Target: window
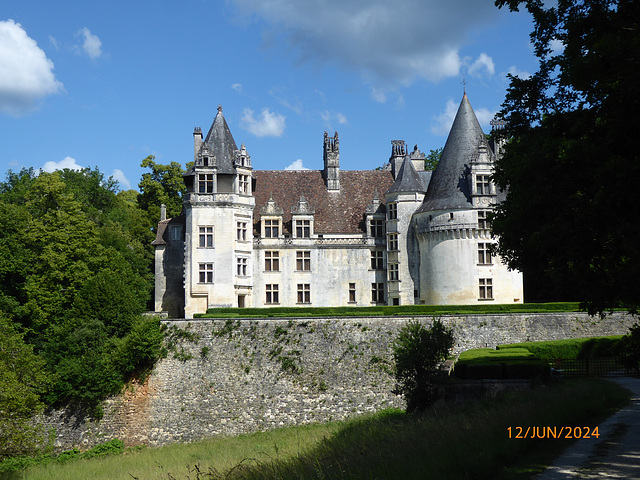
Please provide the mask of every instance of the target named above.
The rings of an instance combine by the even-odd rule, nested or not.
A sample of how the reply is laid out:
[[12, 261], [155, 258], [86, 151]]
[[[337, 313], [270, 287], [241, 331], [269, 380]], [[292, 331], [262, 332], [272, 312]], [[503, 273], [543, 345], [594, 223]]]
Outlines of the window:
[[279, 238], [279, 220], [264, 220], [265, 238]]
[[310, 224], [310, 220], [296, 220], [296, 237], [299, 238], [310, 238], [310, 228], [311, 230]]
[[175, 241], [182, 240], [182, 227], [178, 225], [179, 226], [171, 226], [170, 231], [170, 240]]
[[213, 180], [214, 174], [199, 174], [198, 179], [199, 177], [199, 193], [213, 193], [213, 184], [214, 178]]
[[388, 266], [389, 280], [391, 281], [395, 281], [399, 280], [399, 275], [398, 264], [389, 264]]
[[371, 219], [370, 222], [371, 236], [377, 238], [384, 237], [385, 228], [384, 227], [384, 221], [381, 219]]
[[297, 284], [298, 303], [311, 303], [310, 300], [310, 284]]
[[247, 222], [237, 222], [237, 240], [242, 241], [246, 241], [247, 237]]
[[296, 271], [311, 271], [310, 264], [310, 251], [296, 251]]
[[371, 269], [376, 270], [380, 270], [384, 268], [383, 257], [384, 259], [384, 252], [375, 250], [371, 252]]
[[492, 265], [492, 260], [490, 248], [491, 248], [491, 243], [478, 243], [478, 264], [483, 265]]
[[489, 279], [479, 279], [479, 300], [489, 300], [493, 299], [492, 279], [488, 278]]
[[266, 304], [279, 304], [279, 284], [267, 284], [265, 289], [266, 293]]
[[476, 175], [476, 193], [479, 195], [490, 195], [490, 175]]
[[279, 251], [265, 251], [265, 271], [279, 271]]
[[390, 220], [397, 219], [397, 203], [391, 203], [387, 205], [388, 219]]
[[349, 288], [348, 293], [349, 297], [348, 302], [351, 303], [356, 303], [356, 284], [354, 283], [349, 283]]
[[396, 233], [390, 233], [388, 236], [388, 250], [392, 251], [394, 250], [398, 250], [398, 234]]
[[478, 228], [483, 229], [487, 229], [491, 228], [491, 223], [489, 219], [489, 214], [490, 212], [486, 210], [480, 210], [477, 212], [478, 218]]
[[212, 226], [199, 226], [199, 247], [204, 248], [212, 248], [214, 245], [214, 238], [213, 234], [214, 230]]
[[249, 194], [249, 176], [247, 175], [242, 175], [242, 174], [238, 176], [239, 182], [239, 193], [244, 194]]
[[384, 301], [384, 283], [380, 282], [376, 282], [372, 283], [372, 302], [377, 303], [383, 303]]
[[247, 276], [247, 271], [248, 259], [245, 257], [238, 257], [237, 260], [237, 275], [240, 276]]
[[199, 263], [199, 283], [209, 283], [209, 284], [213, 283], [213, 263]]

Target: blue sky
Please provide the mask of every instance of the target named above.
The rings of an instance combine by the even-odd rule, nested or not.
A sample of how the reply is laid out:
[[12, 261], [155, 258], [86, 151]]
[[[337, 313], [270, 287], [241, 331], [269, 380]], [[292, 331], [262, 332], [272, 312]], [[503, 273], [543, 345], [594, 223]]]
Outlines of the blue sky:
[[2, 0], [0, 7], [0, 175], [29, 166], [41, 169], [95, 167], [119, 180], [122, 189], [136, 188], [143, 171], [139, 163], [150, 154], [160, 163], [178, 162], [183, 165], [193, 159], [193, 128], [199, 126], [207, 132], [220, 104], [238, 146], [245, 143], [255, 169], [322, 168], [322, 132], [339, 132], [341, 170], [373, 169], [387, 162], [393, 139], [405, 140], [412, 150], [415, 143], [424, 152], [443, 146], [465, 85], [468, 97], [485, 131], [505, 96], [508, 72], [525, 76], [537, 66], [529, 40], [531, 22], [527, 14], [499, 10], [489, 0], [231, 0], [134, 1]]

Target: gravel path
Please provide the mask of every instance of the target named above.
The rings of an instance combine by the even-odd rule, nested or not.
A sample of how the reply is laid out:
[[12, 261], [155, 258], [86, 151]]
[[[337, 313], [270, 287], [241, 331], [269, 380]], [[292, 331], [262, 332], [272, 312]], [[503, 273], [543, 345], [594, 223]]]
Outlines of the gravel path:
[[534, 479], [537, 480], [592, 479], [631, 479], [640, 480], [640, 378], [612, 378], [611, 380], [630, 390], [632, 395], [630, 404], [619, 411], [599, 425], [599, 438], [579, 439], [560, 456], [552, 466]]

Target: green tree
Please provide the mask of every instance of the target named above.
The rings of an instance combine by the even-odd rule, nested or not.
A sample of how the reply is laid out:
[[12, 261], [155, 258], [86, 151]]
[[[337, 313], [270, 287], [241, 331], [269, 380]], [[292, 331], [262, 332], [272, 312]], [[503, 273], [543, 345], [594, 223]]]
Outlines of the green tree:
[[33, 347], [26, 344], [21, 335], [16, 332], [11, 322], [4, 318], [0, 317], [0, 461], [7, 457], [32, 454], [42, 445], [43, 439], [42, 430], [32, 421], [35, 415], [42, 412], [44, 405], [40, 398], [49, 381], [44, 368], [44, 361], [33, 353]]
[[427, 327], [418, 321], [411, 321], [401, 328], [392, 346], [395, 366], [396, 392], [402, 394], [406, 400], [408, 412], [422, 411], [438, 399], [438, 392], [436, 386], [442, 380], [443, 374], [439, 368], [446, 359], [454, 344], [453, 332], [438, 319], [434, 319], [432, 326]]
[[425, 170], [435, 170], [440, 160], [443, 151], [443, 147], [436, 149], [431, 149], [426, 156], [425, 161]]
[[501, 115], [506, 121], [506, 132], [510, 138], [503, 157], [497, 162], [494, 178], [500, 187], [508, 190], [507, 198], [497, 209], [493, 218], [493, 230], [499, 237], [498, 250], [510, 267], [523, 270], [529, 293], [538, 290], [538, 297], [528, 295], [528, 300], [580, 299], [592, 313], [623, 305], [634, 311], [640, 302], [637, 280], [640, 276], [640, 223], [634, 213], [636, 183], [640, 175], [640, 152], [635, 141], [639, 100], [635, 91], [640, 72], [640, 2], [633, 0], [560, 0], [550, 3], [537, 0], [497, 0], [496, 5], [514, 10], [523, 5], [533, 16], [534, 30], [531, 36], [540, 69], [529, 78], [512, 77]]
[[142, 160], [141, 167], [148, 168], [152, 171], [143, 174], [139, 186], [141, 192], [138, 198], [138, 202], [141, 208], [149, 213], [152, 220], [156, 223], [160, 218], [160, 208], [161, 204], [165, 204], [167, 209], [167, 216], [170, 218], [179, 215], [182, 209], [182, 201], [183, 197], [186, 193], [186, 187], [184, 183], [183, 175], [185, 171], [179, 163], [173, 162], [167, 165], [159, 164], [155, 162], [155, 157], [151, 155]]

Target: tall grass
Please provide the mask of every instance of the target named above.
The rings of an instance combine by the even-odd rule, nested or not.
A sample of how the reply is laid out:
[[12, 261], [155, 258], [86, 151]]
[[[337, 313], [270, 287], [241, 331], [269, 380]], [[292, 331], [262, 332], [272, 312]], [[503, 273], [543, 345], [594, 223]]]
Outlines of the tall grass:
[[86, 479], [103, 480], [136, 478], [140, 480], [281, 479], [510, 479], [528, 478], [531, 472], [539, 471], [552, 454], [557, 453], [566, 445], [564, 440], [525, 440], [509, 438], [507, 428], [519, 426], [593, 426], [603, 413], [628, 401], [628, 392], [614, 384], [598, 379], [580, 379], [524, 392], [510, 394], [457, 407], [439, 406], [419, 417], [398, 411], [387, 411], [341, 423], [302, 426], [231, 438], [221, 438], [199, 443], [145, 449], [120, 456], [77, 461], [66, 464], [30, 468], [12, 478], [30, 480], [53, 479]]

